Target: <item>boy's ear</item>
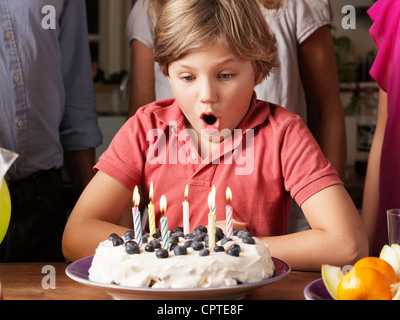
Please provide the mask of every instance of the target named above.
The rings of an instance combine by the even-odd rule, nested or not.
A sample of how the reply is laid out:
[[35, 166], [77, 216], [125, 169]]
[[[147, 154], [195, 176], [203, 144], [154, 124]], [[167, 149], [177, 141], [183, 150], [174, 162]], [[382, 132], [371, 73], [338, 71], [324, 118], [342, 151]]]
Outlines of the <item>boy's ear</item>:
[[262, 75], [260, 72], [256, 77], [255, 82], [255, 86], [261, 83], [263, 79]]

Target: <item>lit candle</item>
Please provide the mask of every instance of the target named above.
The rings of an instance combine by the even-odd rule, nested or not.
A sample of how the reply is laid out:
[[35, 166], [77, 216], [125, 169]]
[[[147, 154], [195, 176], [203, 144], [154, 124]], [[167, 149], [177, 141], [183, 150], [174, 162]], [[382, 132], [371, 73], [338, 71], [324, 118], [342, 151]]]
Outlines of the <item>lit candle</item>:
[[208, 215], [208, 231], [209, 249], [211, 253], [214, 248], [215, 244], [215, 242], [216, 214], [215, 195], [216, 191], [214, 185], [209, 195], [208, 199], [208, 203], [210, 210], [209, 214]]
[[140, 248], [142, 243], [142, 239], [141, 218], [140, 211], [139, 209], [140, 197], [137, 186], [135, 186], [133, 196], [133, 203], [134, 205], [132, 211], [133, 215], [133, 219], [135, 235], [135, 239]]
[[162, 242], [164, 250], [165, 248], [167, 251], [169, 246], [168, 241], [168, 222], [166, 217], [165, 216], [166, 211], [167, 207], [167, 203], [165, 195], [162, 195], [161, 199], [160, 200], [160, 210], [162, 214], [162, 216], [160, 220], [161, 224]]
[[183, 207], [183, 230], [185, 235], [190, 233], [189, 226], [189, 204], [187, 200], [188, 194], [188, 185], [186, 185], [184, 196], [185, 198], [184, 202], [182, 203]]
[[226, 207], [226, 237], [232, 239], [233, 233], [233, 209], [230, 203], [230, 202], [232, 199], [232, 193], [230, 188], [228, 187], [226, 190], [226, 198], [228, 202], [228, 204]]
[[154, 233], [156, 228], [155, 223], [155, 219], [154, 204], [152, 203], [153, 195], [153, 183], [152, 181], [150, 185], [149, 196], [149, 202], [148, 206], [149, 218], [149, 223], [150, 235], [154, 235], [152, 234]]

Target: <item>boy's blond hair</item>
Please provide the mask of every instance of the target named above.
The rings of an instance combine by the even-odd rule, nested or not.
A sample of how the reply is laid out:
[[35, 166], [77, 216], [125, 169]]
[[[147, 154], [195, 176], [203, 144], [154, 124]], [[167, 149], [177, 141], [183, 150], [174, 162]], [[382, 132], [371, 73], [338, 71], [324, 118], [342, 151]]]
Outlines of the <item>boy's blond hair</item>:
[[236, 55], [239, 59], [252, 61], [257, 78], [267, 76], [276, 64], [277, 51], [275, 45], [275, 37], [269, 32], [269, 28], [256, 0], [168, 0], [162, 9], [154, 31], [154, 59], [158, 62], [163, 73], [168, 76], [168, 64], [181, 58], [189, 53], [207, 46], [224, 45]]

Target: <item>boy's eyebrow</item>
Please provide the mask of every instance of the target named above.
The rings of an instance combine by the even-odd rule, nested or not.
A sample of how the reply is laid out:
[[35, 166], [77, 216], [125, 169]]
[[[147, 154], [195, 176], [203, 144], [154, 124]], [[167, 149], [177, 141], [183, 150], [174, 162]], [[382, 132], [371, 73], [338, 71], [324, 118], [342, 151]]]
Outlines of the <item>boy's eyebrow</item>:
[[[239, 60], [233, 57], [229, 57], [219, 62], [214, 65], [217, 66], [228, 63], [232, 62], [236, 62]], [[196, 66], [192, 65], [188, 65], [180, 61], [176, 61], [180, 67], [184, 68], [193, 69], [199, 69]], [[201, 66], [200, 67], [201, 69]]]

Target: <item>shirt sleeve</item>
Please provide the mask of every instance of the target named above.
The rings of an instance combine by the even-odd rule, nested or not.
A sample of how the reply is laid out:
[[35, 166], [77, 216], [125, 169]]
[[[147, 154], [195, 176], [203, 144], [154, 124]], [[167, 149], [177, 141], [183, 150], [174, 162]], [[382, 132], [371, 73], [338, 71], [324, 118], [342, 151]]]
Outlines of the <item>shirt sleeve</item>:
[[387, 91], [388, 81], [392, 66], [393, 61], [400, 58], [400, 54], [399, 50], [400, 44], [400, 1], [385, 1], [379, 0], [367, 11], [373, 21], [373, 24], [370, 29], [370, 33], [378, 50], [378, 54], [370, 71], [371, 76], [376, 80], [380, 87]]
[[62, 73], [65, 91], [65, 107], [62, 120], [60, 126], [60, 135], [63, 146], [66, 151], [78, 151], [93, 148], [99, 145], [102, 139], [101, 133], [97, 124], [97, 114], [94, 89], [92, 75], [90, 54], [87, 28], [85, 3], [82, 1], [69, 0], [65, 1], [64, 9], [59, 21], [60, 31], [59, 43], [60, 45], [61, 55]]
[[126, 35], [130, 43], [134, 39], [141, 42], [145, 45], [152, 49], [153, 47], [153, 32], [155, 25], [155, 23], [150, 14], [148, 0], [137, 0], [129, 15], [126, 27]]
[[285, 133], [282, 144], [281, 155], [282, 170], [284, 181], [285, 189], [290, 191], [292, 197], [295, 199], [300, 207], [303, 202], [316, 193], [329, 186], [337, 184], [343, 184], [337, 173], [323, 154], [319, 146], [308, 129], [299, 116], [295, 116], [288, 126]]
[[297, 0], [295, 1], [289, 1], [292, 6], [293, 6], [292, 11], [293, 18], [296, 20], [296, 37], [299, 44], [300, 44], [310, 36], [314, 32], [319, 28], [325, 25], [331, 25], [333, 17], [333, 12], [329, 0]]

